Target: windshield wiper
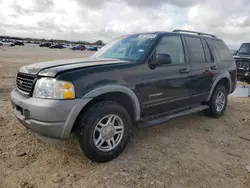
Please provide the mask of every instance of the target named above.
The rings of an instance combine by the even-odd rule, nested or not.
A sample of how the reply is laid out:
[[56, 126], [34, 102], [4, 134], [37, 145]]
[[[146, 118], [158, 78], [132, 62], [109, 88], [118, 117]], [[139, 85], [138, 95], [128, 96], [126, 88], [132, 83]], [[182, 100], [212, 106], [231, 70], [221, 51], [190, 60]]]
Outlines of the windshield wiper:
[[113, 57], [109, 57], [112, 59], [123, 60], [127, 61], [131, 61], [131, 59], [123, 58]]

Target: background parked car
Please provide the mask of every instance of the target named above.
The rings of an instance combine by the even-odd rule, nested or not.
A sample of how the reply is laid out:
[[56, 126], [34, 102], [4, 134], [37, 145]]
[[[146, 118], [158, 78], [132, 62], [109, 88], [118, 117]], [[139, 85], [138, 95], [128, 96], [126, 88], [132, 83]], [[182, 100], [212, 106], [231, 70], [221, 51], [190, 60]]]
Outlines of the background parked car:
[[73, 49], [71, 48], [75, 46], [71, 44], [64, 44], [63, 47], [66, 48]]
[[0, 42], [0, 46], [3, 46], [3, 43]]
[[86, 46], [82, 45], [77, 45], [73, 47], [72, 46], [72, 50], [86, 50]]
[[25, 44], [19, 41], [17, 41], [13, 43], [15, 44], [13, 45], [18, 45], [23, 46]]
[[14, 45], [16, 44], [12, 43], [8, 46], [16, 46]]
[[48, 48], [53, 48], [56, 49], [54, 48], [60, 49], [64, 48], [64, 46], [60, 44], [56, 44], [51, 46]]
[[245, 81], [250, 84], [250, 43], [243, 43], [239, 49], [239, 50], [235, 52], [234, 58], [237, 66], [237, 70], [238, 74], [237, 75], [239, 80], [244, 81]]
[[89, 49], [87, 50], [92, 51], [98, 51], [98, 47], [94, 46], [91, 46], [87, 48]]
[[43, 43], [38, 46], [42, 47], [50, 47], [51, 45], [51, 43]]

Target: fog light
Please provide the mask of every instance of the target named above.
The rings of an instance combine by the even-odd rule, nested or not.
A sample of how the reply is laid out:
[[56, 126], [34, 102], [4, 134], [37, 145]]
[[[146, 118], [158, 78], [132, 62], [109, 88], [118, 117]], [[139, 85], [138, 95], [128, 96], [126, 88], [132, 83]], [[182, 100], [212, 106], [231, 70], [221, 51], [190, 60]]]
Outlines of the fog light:
[[245, 73], [245, 76], [248, 76], [248, 73]]
[[23, 111], [23, 116], [24, 114], [25, 118], [29, 118], [30, 116], [30, 111], [26, 109]]

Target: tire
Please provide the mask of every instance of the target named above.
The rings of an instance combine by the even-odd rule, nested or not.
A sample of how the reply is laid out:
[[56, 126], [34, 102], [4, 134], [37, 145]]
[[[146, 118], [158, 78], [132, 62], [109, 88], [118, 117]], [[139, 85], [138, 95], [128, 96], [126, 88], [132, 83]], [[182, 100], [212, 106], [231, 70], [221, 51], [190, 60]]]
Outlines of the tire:
[[[127, 144], [130, 135], [131, 129], [131, 120], [129, 115], [125, 108], [116, 103], [112, 102], [100, 102], [94, 105], [83, 114], [80, 115], [79, 141], [80, 147], [83, 152], [90, 160], [101, 163], [102, 162], [107, 162], [119, 156], [119, 155], [125, 148]], [[112, 115], [117, 118], [114, 121], [114, 126], [111, 125], [112, 128], [106, 130], [113, 130], [113, 127], [117, 127], [122, 121], [123, 125], [123, 133], [119, 133], [113, 137], [112, 134], [115, 132], [109, 131], [108, 136], [104, 134], [105, 132], [103, 128], [103, 124], [110, 125], [105, 122], [105, 117], [109, 119]], [[103, 142], [104, 138], [109, 139], [110, 134], [113, 139], [114, 137], [113, 143], [114, 149], [108, 145], [108, 141]], [[102, 134], [97, 131], [101, 127], [96, 125], [102, 120], [102, 126], [101, 130]], [[103, 139], [99, 142], [100, 148], [96, 145], [94, 140], [98, 140], [99, 138]], [[119, 141], [115, 144], [114, 140]], [[113, 149], [107, 149], [108, 147]]]
[[[209, 109], [206, 111], [208, 116], [215, 117], [219, 117], [223, 115], [224, 114], [227, 107], [228, 97], [228, 93], [225, 86], [223, 85], [218, 85], [215, 89], [211, 98], [209, 102]], [[224, 96], [224, 101], [223, 99], [221, 100], [225, 102], [224, 103], [222, 106], [222, 102], [218, 102], [217, 104], [216, 99], [217, 100], [219, 96]], [[221, 104], [221, 106], [219, 105], [218, 104]], [[220, 101], [219, 99], [218, 101]], [[218, 107], [219, 106], [221, 107]]]

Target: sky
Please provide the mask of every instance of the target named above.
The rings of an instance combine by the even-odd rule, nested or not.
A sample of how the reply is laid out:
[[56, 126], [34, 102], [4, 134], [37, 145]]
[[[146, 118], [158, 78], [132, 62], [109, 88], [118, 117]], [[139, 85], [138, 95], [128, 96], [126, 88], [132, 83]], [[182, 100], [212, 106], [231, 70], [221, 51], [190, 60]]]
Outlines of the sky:
[[243, 42], [250, 42], [250, 0], [153, 0], [0, 0], [0, 35], [41, 38], [51, 39], [82, 40], [93, 42], [99, 40], [107, 42], [114, 38], [122, 35], [141, 32], [158, 31], [171, 31], [174, 29], [186, 29], [209, 33], [213, 34], [222, 39], [232, 48], [237, 48]]

